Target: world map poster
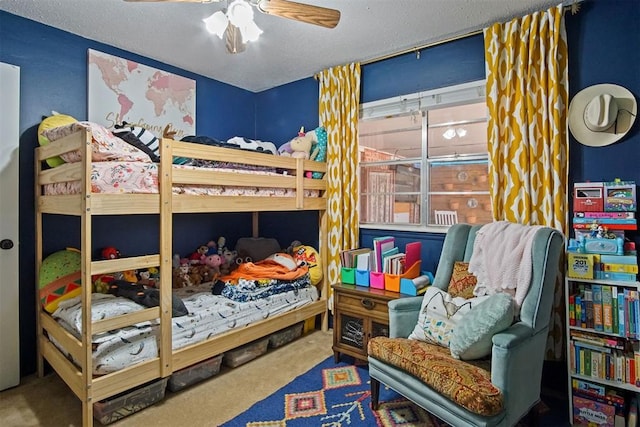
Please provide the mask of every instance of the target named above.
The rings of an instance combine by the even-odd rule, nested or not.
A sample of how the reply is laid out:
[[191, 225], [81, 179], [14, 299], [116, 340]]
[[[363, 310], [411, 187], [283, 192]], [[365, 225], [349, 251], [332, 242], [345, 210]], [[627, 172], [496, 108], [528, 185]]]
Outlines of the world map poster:
[[175, 139], [195, 134], [195, 114], [196, 82], [190, 79], [101, 52], [88, 49], [88, 120], [102, 125], [113, 130], [115, 125], [124, 122], [146, 128], [158, 137], [161, 137], [166, 126], [176, 132]]

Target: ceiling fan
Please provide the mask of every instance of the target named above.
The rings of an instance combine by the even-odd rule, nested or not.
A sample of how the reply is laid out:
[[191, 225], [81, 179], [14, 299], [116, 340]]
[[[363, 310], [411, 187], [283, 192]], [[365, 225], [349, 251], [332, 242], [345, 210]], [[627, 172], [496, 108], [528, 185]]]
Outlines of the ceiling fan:
[[[226, 10], [217, 12], [203, 20], [209, 32], [217, 34], [220, 38], [224, 38], [228, 52], [237, 53], [244, 51], [247, 42], [256, 40], [262, 32], [253, 21], [253, 11], [252, 6], [262, 13], [329, 28], [334, 28], [340, 20], [340, 11], [323, 7], [300, 3], [288, 0], [229, 0]], [[124, 0], [128, 2], [170, 2], [209, 3], [220, 2], [224, 0]]]

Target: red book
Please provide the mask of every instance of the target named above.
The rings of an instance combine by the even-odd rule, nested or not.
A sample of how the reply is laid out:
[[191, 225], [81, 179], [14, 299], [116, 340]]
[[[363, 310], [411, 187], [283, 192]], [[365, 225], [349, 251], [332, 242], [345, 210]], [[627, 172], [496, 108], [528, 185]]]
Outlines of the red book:
[[405, 249], [405, 253], [406, 255], [405, 260], [405, 264], [406, 270], [410, 268], [417, 262], [421, 260], [421, 242], [411, 242], [406, 244]]

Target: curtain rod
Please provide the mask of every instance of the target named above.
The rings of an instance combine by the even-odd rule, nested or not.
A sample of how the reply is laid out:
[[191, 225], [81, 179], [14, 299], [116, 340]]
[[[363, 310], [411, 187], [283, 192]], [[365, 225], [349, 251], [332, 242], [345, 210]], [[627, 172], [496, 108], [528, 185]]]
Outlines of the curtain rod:
[[[480, 34], [483, 32], [483, 28], [460, 35], [450, 37], [446, 39], [417, 46], [393, 53], [360, 62], [361, 66], [373, 63], [378, 62], [409, 53], [415, 52], [432, 47]], [[580, 8], [580, 3], [585, 0], [573, 0], [563, 2], [563, 6], [565, 12], [570, 10], [573, 15], [577, 14]]]

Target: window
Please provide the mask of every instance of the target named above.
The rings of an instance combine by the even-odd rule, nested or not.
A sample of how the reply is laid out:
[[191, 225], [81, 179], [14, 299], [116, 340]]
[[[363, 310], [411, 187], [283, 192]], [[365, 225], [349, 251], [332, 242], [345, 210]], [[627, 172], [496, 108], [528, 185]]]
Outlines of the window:
[[363, 104], [359, 125], [359, 140], [360, 222], [362, 226], [404, 229], [419, 229], [437, 225], [450, 225], [457, 222], [477, 223], [490, 222], [492, 217], [488, 183], [487, 116], [484, 93], [485, 82], [481, 81], [447, 88]]

